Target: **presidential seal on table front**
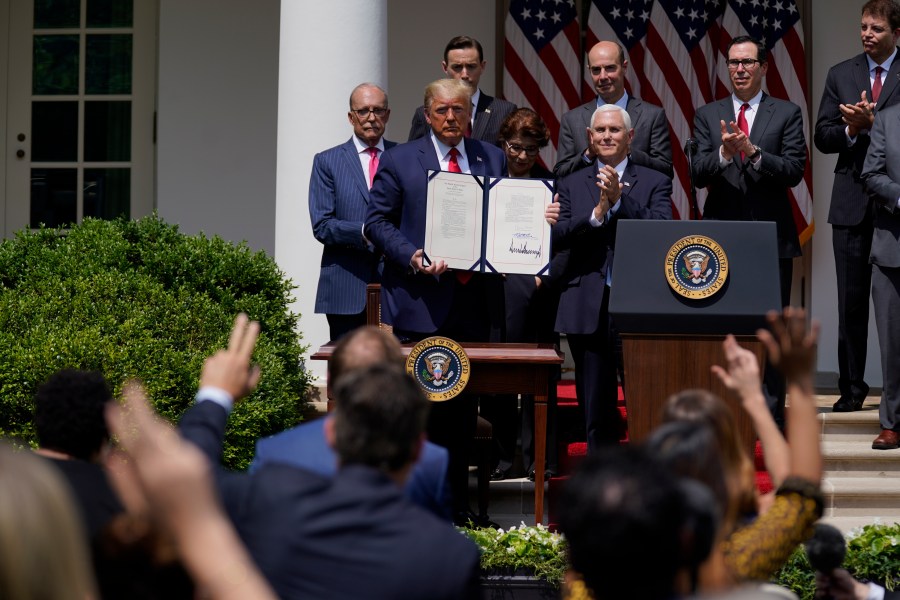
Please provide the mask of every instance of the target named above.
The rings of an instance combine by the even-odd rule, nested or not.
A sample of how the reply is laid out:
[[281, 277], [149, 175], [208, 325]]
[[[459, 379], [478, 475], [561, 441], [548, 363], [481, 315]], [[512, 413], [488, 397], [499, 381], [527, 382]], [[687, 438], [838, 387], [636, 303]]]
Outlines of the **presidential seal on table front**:
[[728, 259], [722, 247], [712, 239], [704, 236], [696, 235], [682, 238], [673, 244], [666, 255], [665, 266], [665, 275], [670, 287], [680, 296], [690, 299], [698, 299], [709, 298], [721, 290], [728, 277]]
[[453, 398], [462, 392], [468, 382], [471, 369], [469, 358], [462, 347], [453, 340], [443, 337], [430, 337], [419, 342], [411, 350], [406, 363], [406, 370], [421, 386], [430, 401], [445, 401]]

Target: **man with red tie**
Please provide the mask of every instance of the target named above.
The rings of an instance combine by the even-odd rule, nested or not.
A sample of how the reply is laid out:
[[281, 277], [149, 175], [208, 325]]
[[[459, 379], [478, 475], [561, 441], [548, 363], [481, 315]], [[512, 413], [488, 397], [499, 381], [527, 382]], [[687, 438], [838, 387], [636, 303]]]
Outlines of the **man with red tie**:
[[900, 61], [896, 60], [898, 38], [900, 34], [900, 4], [894, 0], [871, 0], [862, 6], [859, 31], [863, 52], [832, 67], [827, 76], [815, 128], [814, 145], [825, 154], [838, 154], [827, 221], [832, 225], [832, 241], [836, 272], [838, 321], [838, 356], [840, 397], [833, 407], [834, 412], [859, 411], [870, 389], [864, 379], [866, 367], [870, 292], [872, 285], [872, 270], [869, 261], [873, 240], [876, 205], [861, 178], [862, 167], [871, 139], [870, 133], [877, 112], [900, 102]]
[[379, 259], [372, 245], [363, 237], [362, 230], [371, 186], [381, 153], [397, 143], [382, 139], [390, 114], [386, 92], [375, 84], [363, 83], [352, 90], [347, 117], [355, 133], [347, 142], [319, 153], [314, 158], [308, 196], [310, 216], [314, 235], [324, 246], [314, 312], [327, 314], [331, 340], [336, 340], [351, 330], [366, 324], [365, 305], [367, 284], [378, 280]]
[[[475, 175], [504, 176], [507, 171], [505, 153], [498, 148], [465, 136], [470, 118], [472, 87], [457, 79], [441, 79], [427, 85], [424, 98], [425, 117], [429, 127], [428, 135], [387, 150], [383, 155], [371, 191], [365, 223], [365, 235], [385, 256], [382, 290], [382, 320], [391, 325], [399, 339], [415, 341], [434, 335], [446, 336], [460, 343], [471, 342], [499, 341], [504, 318], [502, 281], [500, 275], [450, 271], [442, 260], [430, 262], [423, 252], [426, 220], [427, 175], [429, 171], [449, 171]], [[468, 450], [475, 431], [477, 413], [475, 397], [463, 394], [451, 400], [435, 404], [429, 418], [428, 434], [431, 441], [448, 448], [449, 453], [448, 478], [457, 522], [462, 525], [472, 515], [468, 507]]]
[[[704, 219], [743, 221], [769, 221], [776, 223], [782, 307], [789, 305], [794, 258], [802, 254], [788, 191], [802, 180], [807, 158], [803, 119], [800, 107], [788, 101], [773, 98], [762, 91], [762, 83], [768, 68], [766, 47], [748, 35], [733, 38], [727, 48], [727, 66], [734, 93], [700, 108], [695, 113], [694, 134], [698, 141], [698, 154], [693, 164], [696, 187], [707, 188], [708, 194], [704, 209]], [[773, 369], [766, 369], [766, 396], [776, 422], [783, 425], [785, 391], [783, 379], [772, 376]]]

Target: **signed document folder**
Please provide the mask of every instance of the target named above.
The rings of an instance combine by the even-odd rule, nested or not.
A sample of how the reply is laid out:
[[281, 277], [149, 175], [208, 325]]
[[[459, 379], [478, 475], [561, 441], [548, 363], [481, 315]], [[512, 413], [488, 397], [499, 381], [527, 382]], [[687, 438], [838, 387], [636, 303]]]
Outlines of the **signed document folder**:
[[499, 273], [539, 275], [549, 273], [551, 228], [544, 218], [545, 208], [553, 199], [553, 181], [503, 177], [488, 177], [438, 171], [429, 171], [424, 252], [428, 261], [443, 260], [451, 269]]

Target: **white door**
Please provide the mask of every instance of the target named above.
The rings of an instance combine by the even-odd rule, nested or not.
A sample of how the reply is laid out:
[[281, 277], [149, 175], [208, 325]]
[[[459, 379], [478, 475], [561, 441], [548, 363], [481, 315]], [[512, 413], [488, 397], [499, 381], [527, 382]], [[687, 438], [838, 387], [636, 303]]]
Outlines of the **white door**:
[[84, 217], [111, 218], [137, 218], [150, 213], [154, 206], [154, 131], [157, 0], [1, 0], [0, 12], [8, 6], [8, 34], [9, 64], [6, 82], [6, 106], [5, 147], [5, 180], [2, 232], [7, 238], [22, 227], [65, 226], [80, 222]]

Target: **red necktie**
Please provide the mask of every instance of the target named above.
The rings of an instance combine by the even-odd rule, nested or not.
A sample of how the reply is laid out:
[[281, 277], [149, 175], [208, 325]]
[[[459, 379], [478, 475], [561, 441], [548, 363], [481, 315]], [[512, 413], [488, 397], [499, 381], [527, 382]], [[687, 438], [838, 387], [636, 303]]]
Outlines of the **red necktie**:
[[457, 158], [460, 153], [457, 148], [451, 148], [449, 152], [449, 158], [448, 171], [454, 173], [460, 173], [462, 172]]
[[[462, 171], [458, 162], [458, 155], [461, 153], [455, 148], [451, 148], [449, 152], [449, 157], [448, 171], [452, 173], [461, 173]], [[456, 274], [457, 280], [463, 285], [467, 284], [473, 273], [466, 271], [457, 271]]]
[[[748, 103], [744, 103], [740, 108], [740, 110], [738, 118], [737, 123], [741, 131], [749, 138], [749, 129], [748, 122], [746, 118], [746, 111], [750, 106]], [[741, 159], [744, 160], [745, 154], [741, 151]]]
[[378, 148], [370, 147], [365, 150], [370, 154], [370, 159], [368, 167], [369, 187], [371, 189], [378, 166], [379, 162], [378, 155]]
[[872, 87], [872, 99], [873, 103], [877, 103], [879, 97], [882, 89], [882, 84], [881, 75], [884, 69], [880, 66], [875, 66], [875, 76], [874, 81]]

